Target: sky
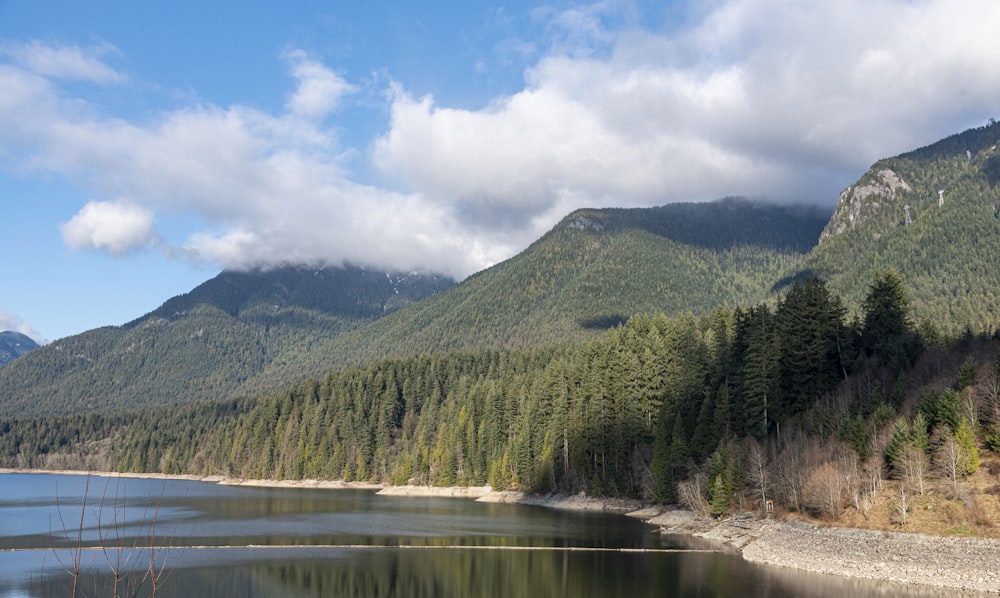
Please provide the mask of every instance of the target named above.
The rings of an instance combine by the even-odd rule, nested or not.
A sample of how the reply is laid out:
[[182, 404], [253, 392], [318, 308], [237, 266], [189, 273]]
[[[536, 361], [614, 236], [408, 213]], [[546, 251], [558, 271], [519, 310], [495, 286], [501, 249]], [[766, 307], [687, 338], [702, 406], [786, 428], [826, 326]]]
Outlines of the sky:
[[575, 208], [639, 207], [736, 195], [833, 207], [840, 191], [859, 178], [872, 163], [1000, 117], [1000, 3], [995, 0], [710, 0], [566, 2], [263, 1], [173, 2], [0, 0], [0, 326], [48, 342], [93, 328], [129, 322], [228, 268], [354, 264], [381, 270], [437, 272], [460, 279], [518, 253]]

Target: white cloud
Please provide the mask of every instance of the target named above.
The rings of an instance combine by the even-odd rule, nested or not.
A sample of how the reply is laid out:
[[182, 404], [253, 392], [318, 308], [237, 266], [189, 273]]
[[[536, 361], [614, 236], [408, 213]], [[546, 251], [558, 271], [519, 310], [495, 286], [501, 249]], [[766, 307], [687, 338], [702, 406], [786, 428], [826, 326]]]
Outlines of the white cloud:
[[[141, 122], [122, 120], [67, 92], [60, 79], [70, 77], [109, 84], [124, 79], [101, 59], [108, 48], [46, 47], [36, 42], [3, 46], [0, 79], [0, 150], [4, 167], [67, 176], [95, 199], [62, 227], [67, 245], [120, 253], [154, 244], [169, 252], [230, 267], [296, 262], [355, 263], [390, 269], [426, 268], [462, 276], [512, 255], [574, 208], [585, 206], [638, 206], [682, 200], [705, 200], [733, 194], [807, 200], [829, 204], [876, 159], [911, 149], [986, 120], [1000, 95], [1000, 48], [994, 30], [1000, 19], [1000, 4], [992, 0], [830, 0], [805, 4], [790, 0], [722, 0], [690, 4], [684, 26], [643, 29], [612, 2], [545, 15], [549, 40], [523, 40], [529, 54], [542, 56], [525, 73], [525, 87], [476, 110], [454, 108], [408, 92], [403, 79], [389, 91], [389, 123], [368, 150], [373, 166], [392, 184], [362, 182], [351, 164], [366, 148], [341, 147], [336, 113], [358, 88], [310, 55], [295, 49], [284, 52], [293, 86], [282, 109], [272, 113], [237, 104], [222, 107], [206, 101]], [[199, 225], [172, 236], [153, 228], [176, 215]], [[502, 43], [493, 46], [503, 60], [512, 55]]]
[[[15, 165], [23, 171], [54, 172], [73, 178], [96, 198], [60, 227], [65, 244], [73, 248], [91, 248], [117, 255], [155, 245], [169, 254], [236, 267], [286, 263], [354, 263], [389, 269], [427, 269], [462, 276], [510, 255], [512, 247], [478, 240], [475, 235], [459, 227], [447, 205], [428, 202], [422, 193], [406, 194], [353, 181], [343, 166], [343, 154], [334, 129], [323, 126], [322, 119], [352, 87], [300, 53], [290, 52], [290, 62], [297, 90], [282, 113], [272, 114], [239, 105], [222, 107], [206, 104], [165, 113], [149, 123], [138, 123], [105, 116], [77, 101], [62, 101], [53, 82], [21, 69], [0, 66], [0, 86], [21, 90], [14, 99], [0, 100], [0, 150], [16, 156]], [[155, 215], [193, 217], [203, 225], [183, 238], [169, 238], [154, 229]]]
[[25, 44], [14, 44], [8, 43], [0, 44], [0, 55], [7, 55], [15, 63], [36, 74], [51, 78], [83, 80], [99, 83], [113, 83], [123, 80], [123, 75], [110, 67], [100, 58], [105, 55], [116, 53], [116, 49], [109, 45], [86, 49], [74, 45], [58, 46], [47, 45], [37, 41], [33, 41]]
[[313, 60], [302, 50], [291, 50], [285, 53], [294, 75], [298, 82], [298, 87], [289, 99], [287, 108], [290, 113], [305, 118], [315, 119], [324, 117], [336, 108], [342, 96], [356, 90], [355, 86], [351, 85], [338, 75], [320, 63]]
[[75, 249], [95, 249], [102, 250], [114, 255], [119, 255], [154, 244], [156, 239], [153, 229], [153, 214], [149, 210], [128, 203], [95, 201], [87, 204], [71, 219], [59, 227], [65, 243]]
[[544, 227], [563, 214], [552, 211], [569, 194], [581, 205], [645, 205], [670, 201], [710, 199], [735, 194], [832, 203], [841, 187], [853, 181], [876, 159], [917, 147], [984, 121], [1000, 96], [1000, 50], [994, 26], [1000, 21], [1000, 4], [990, 0], [878, 0], [846, 0], [804, 3], [787, 0], [733, 0], [697, 7], [692, 28], [661, 33], [628, 28], [617, 30], [609, 55], [562, 47], [566, 38], [603, 48], [608, 34], [601, 20], [606, 3], [593, 10], [573, 10], [552, 18], [562, 28], [579, 34], [559, 36], [560, 49], [526, 72], [526, 88], [477, 111], [438, 106], [432, 97], [414, 98], [401, 89], [394, 96], [389, 130], [375, 143], [374, 160], [382, 171], [446, 201], [457, 201], [469, 215], [503, 209], [521, 225], [531, 216]]

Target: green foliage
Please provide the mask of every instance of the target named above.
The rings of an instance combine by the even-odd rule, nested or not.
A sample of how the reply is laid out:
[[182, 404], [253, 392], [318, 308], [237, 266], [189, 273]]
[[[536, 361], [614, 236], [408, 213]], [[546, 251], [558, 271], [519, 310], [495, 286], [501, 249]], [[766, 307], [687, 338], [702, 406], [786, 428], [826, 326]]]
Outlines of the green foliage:
[[976, 472], [979, 468], [980, 462], [975, 434], [972, 425], [963, 418], [954, 433], [955, 440], [962, 449], [963, 459], [961, 465], [960, 475], [969, 475]]
[[845, 312], [838, 299], [832, 296], [823, 281], [811, 279], [802, 284], [797, 282], [780, 303], [775, 315], [776, 341], [782, 350], [779, 365], [781, 379], [779, 403], [776, 410], [782, 418], [791, 417], [832, 389], [846, 376], [846, 365], [843, 359], [842, 348], [847, 342], [844, 321]]
[[984, 441], [989, 449], [990, 450], [995, 453], [1000, 453], [1000, 425], [992, 424], [984, 430], [983, 437]]
[[724, 439], [711, 455], [708, 462], [709, 477], [711, 484], [709, 488], [710, 500], [710, 507], [712, 514], [718, 516], [727, 512], [735, 492], [742, 488], [743, 484], [742, 472], [744, 468], [745, 458], [741, 449], [737, 444]]
[[[847, 334], [838, 300], [819, 283], [807, 281], [794, 286], [772, 312], [766, 305], [675, 317], [639, 316], [591, 341], [573, 345], [423, 355], [334, 370], [272, 394], [126, 414], [0, 420], [0, 466], [45, 467], [88, 452], [119, 471], [214, 474], [251, 478], [371, 480], [436, 485], [489, 485], [503, 489], [676, 499], [677, 483], [696, 473], [705, 476], [712, 511], [724, 514], [744, 489], [747, 458], [741, 438], [755, 435], [770, 444], [790, 441], [789, 428], [827, 440], [831, 429], [852, 445], [859, 463], [884, 446], [886, 464], [898, 471], [907, 445], [929, 451], [929, 429], [941, 425], [962, 449], [964, 476], [978, 467], [976, 429], [961, 417], [960, 392], [951, 389], [926, 393], [910, 427], [899, 412], [894, 389], [907, 385], [906, 373], [878, 379], [878, 368], [864, 359], [854, 364], [862, 374], [845, 388], [882, 382], [884, 389], [863, 400], [831, 382], [849, 372], [838, 356], [862, 338]], [[757, 427], [760, 387], [769, 389], [768, 425]], [[801, 461], [833, 462], [815, 451], [817, 440], [803, 441]], [[753, 365], [765, 355], [768, 375], [755, 379]], [[887, 446], [882, 444], [886, 427], [894, 427]]]
[[885, 451], [885, 460], [890, 469], [898, 473], [902, 471], [902, 460], [906, 447], [911, 441], [911, 431], [909, 423], [902, 417], [898, 417], [893, 425], [893, 432]]
[[895, 270], [890, 269], [872, 284], [862, 306], [864, 313], [861, 331], [861, 341], [863, 350], [879, 364], [896, 371], [909, 367], [916, 355], [916, 337], [912, 329], [909, 302], [900, 276]]
[[958, 385], [959, 390], [963, 390], [971, 386], [975, 383], [975, 378], [977, 365], [974, 357], [970, 356], [962, 363], [959, 370]]
[[590, 341], [637, 314], [704, 314], [719, 306], [728, 308], [764, 300], [775, 283], [813, 246], [828, 214], [806, 208], [760, 204], [745, 200], [729, 199], [710, 203], [664, 205], [656, 208], [579, 210], [569, 215], [552, 230], [515, 257], [472, 276], [455, 287], [330, 344], [325, 356], [344, 363], [357, 363], [418, 353], [571, 343]]
[[732, 493], [731, 489], [722, 475], [720, 474], [714, 477], [710, 489], [710, 510], [713, 515], [720, 516], [727, 512], [729, 508], [729, 504]]
[[[996, 255], [1000, 255], [1000, 187], [991, 182], [1000, 162], [1000, 122], [949, 137], [930, 146], [876, 163], [860, 180], [845, 191], [819, 243], [801, 263], [798, 271], [804, 275], [821, 275], [843, 300], [850, 313], [860, 309], [867, 290], [866, 285], [891, 267], [906, 278], [913, 321], [931, 323], [942, 334], [954, 337], [967, 325], [978, 331], [991, 331], [1000, 327], [1000, 270], [995, 267]], [[890, 188], [885, 182], [884, 173], [889, 173], [907, 185]], [[912, 223], [905, 224], [905, 206], [909, 207]], [[943, 191], [943, 205], [939, 205], [939, 191]]]
[[[740, 461], [727, 438], [748, 427], [740, 416], [756, 395], [751, 365], [764, 344], [771, 367], [770, 389], [790, 388], [777, 364], [789, 361], [777, 327], [758, 324], [774, 320], [766, 306], [732, 312], [716, 310], [701, 317], [637, 316], [595, 340], [575, 346], [426, 355], [337, 370], [263, 397], [135, 413], [102, 420], [82, 433], [83, 417], [46, 421], [40, 430], [38, 420], [19, 420], [0, 439], [0, 461], [44, 463], [45, 455], [66, 450], [82, 442], [109, 441], [107, 461], [120, 470], [222, 474], [253, 478], [311, 478], [390, 481], [441, 485], [490, 483], [494, 487], [674, 498], [677, 486], [715, 446], [726, 448], [726, 488], [740, 484]], [[792, 398], [768, 417], [777, 424], [800, 413], [816, 395], [792, 392]], [[807, 314], [796, 322], [811, 328]], [[831, 314], [821, 310], [813, 317], [828, 318]], [[822, 288], [807, 282], [801, 289]], [[826, 323], [834, 331], [843, 323]]]
[[860, 461], [866, 461], [871, 455], [871, 450], [875, 443], [875, 439], [884, 428], [896, 419], [897, 414], [894, 408], [887, 403], [881, 401], [869, 405], [864, 410], [862, 405], [857, 405], [856, 410], [852, 417], [846, 420], [841, 431], [841, 437], [849, 443]]
[[947, 426], [950, 431], [954, 432], [959, 426], [961, 419], [961, 393], [952, 389], [941, 391], [932, 391], [923, 396], [920, 402], [920, 414], [925, 414], [932, 430], [942, 424]]
[[914, 417], [912, 424], [910, 441], [913, 446], [921, 451], [925, 454], [929, 454], [930, 448], [930, 443], [929, 436], [930, 422], [923, 411], [919, 411]]

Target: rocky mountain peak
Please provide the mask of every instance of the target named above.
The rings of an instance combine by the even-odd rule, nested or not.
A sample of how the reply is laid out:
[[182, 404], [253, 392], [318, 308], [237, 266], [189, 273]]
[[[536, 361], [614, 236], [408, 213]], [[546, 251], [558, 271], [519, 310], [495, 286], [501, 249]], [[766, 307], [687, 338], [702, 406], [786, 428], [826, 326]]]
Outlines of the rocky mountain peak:
[[827, 238], [847, 231], [883, 209], [887, 203], [895, 205], [903, 201], [904, 193], [912, 191], [912, 187], [893, 170], [887, 167], [875, 167], [855, 185], [850, 186], [840, 194], [837, 206], [829, 224], [820, 236], [821, 243]]

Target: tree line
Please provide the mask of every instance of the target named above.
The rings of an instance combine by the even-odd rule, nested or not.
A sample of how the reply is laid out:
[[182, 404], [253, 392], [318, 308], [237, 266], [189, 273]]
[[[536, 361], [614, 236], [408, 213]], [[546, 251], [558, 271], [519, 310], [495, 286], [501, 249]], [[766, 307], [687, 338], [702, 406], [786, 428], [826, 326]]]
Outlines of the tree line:
[[[437, 485], [490, 485], [494, 488], [650, 498], [717, 512], [773, 499], [790, 508], [832, 513], [852, 499], [860, 505], [866, 490], [889, 475], [913, 480], [948, 471], [954, 483], [975, 469], [977, 446], [1000, 448], [1000, 403], [997, 398], [995, 340], [957, 339], [950, 351], [923, 338], [912, 321], [902, 278], [891, 270], [871, 284], [861, 315], [848, 320], [840, 300], [818, 279], [797, 283], [776, 302], [732, 309], [719, 307], [702, 316], [639, 315], [592, 341], [573, 345], [423, 355], [338, 370], [271, 394], [136, 413], [0, 420], [0, 464], [15, 467], [66, 467], [280, 479], [318, 478]], [[955, 383], [912, 394], [954, 367]], [[958, 367], [951, 362], [964, 350], [970, 356]]]

